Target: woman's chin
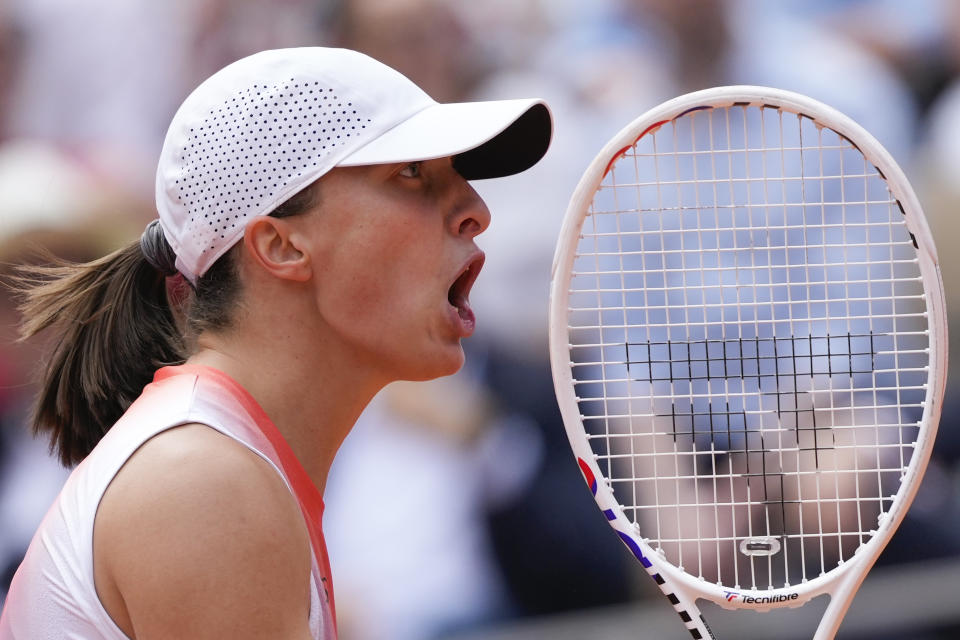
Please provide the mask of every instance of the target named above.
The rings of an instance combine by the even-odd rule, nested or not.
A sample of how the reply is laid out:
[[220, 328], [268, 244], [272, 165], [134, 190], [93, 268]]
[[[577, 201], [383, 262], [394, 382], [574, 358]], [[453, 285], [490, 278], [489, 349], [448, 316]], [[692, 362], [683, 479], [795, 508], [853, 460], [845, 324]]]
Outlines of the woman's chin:
[[425, 357], [412, 364], [402, 379], [410, 381], [425, 381], [455, 374], [461, 369], [465, 361], [464, 352], [458, 341], [455, 345], [448, 346], [442, 353], [436, 353], [429, 357]]

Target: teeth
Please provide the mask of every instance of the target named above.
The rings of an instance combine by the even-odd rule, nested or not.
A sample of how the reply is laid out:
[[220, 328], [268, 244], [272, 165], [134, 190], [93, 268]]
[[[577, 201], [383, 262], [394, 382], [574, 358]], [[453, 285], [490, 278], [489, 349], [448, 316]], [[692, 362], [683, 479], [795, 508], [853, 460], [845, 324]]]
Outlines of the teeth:
[[476, 260], [466, 265], [462, 271], [455, 278], [448, 291], [448, 302], [457, 309], [461, 310], [468, 308], [468, 293], [476, 274], [473, 266], [479, 263]]

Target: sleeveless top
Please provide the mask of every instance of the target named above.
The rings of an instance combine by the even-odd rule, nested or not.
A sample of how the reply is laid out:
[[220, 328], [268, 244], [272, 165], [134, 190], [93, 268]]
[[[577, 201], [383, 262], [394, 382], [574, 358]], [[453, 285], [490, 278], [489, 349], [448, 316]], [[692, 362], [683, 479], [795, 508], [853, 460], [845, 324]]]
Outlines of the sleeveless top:
[[322, 497], [278, 430], [250, 394], [228, 375], [206, 366], [184, 365], [159, 369], [152, 382], [70, 476], [36, 533], [11, 584], [0, 620], [0, 640], [128, 640], [104, 609], [95, 590], [93, 567], [93, 526], [99, 503], [109, 484], [131, 455], [150, 438], [172, 427], [190, 423], [202, 423], [243, 444], [273, 467], [298, 501], [309, 533], [312, 550], [309, 626], [313, 640], [335, 640], [336, 634], [332, 583], [321, 525], [323, 506]]

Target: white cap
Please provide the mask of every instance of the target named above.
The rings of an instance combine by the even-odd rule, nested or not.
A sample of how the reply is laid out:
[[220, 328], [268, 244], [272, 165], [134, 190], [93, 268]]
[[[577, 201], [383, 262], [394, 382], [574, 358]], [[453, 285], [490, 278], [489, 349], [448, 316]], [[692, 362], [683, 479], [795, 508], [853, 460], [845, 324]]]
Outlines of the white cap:
[[176, 268], [193, 282], [242, 237], [247, 220], [268, 213], [334, 167], [404, 162], [454, 156], [454, 166], [468, 180], [512, 175], [533, 166], [548, 150], [553, 124], [546, 104], [534, 99], [448, 104], [438, 104], [404, 75], [365, 55], [351, 50], [309, 47], [265, 51], [234, 62], [204, 81], [181, 105], [168, 130], [157, 170], [156, 201], [163, 233], [176, 255]]

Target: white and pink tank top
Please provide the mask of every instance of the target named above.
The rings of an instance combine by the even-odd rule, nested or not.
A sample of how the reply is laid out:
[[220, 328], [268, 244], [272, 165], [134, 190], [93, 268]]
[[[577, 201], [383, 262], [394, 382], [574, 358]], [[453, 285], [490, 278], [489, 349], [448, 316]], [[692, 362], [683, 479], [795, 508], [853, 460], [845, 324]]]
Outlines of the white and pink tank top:
[[60, 494], [45, 517], [13, 579], [0, 620], [0, 640], [128, 640], [102, 606], [94, 586], [93, 559], [93, 527], [98, 505], [112, 479], [132, 454], [150, 438], [170, 428], [189, 423], [202, 423], [242, 443], [274, 468], [297, 499], [307, 525], [312, 547], [310, 629], [314, 640], [335, 640], [336, 634], [332, 581], [321, 526], [323, 499], [279, 431], [248, 392], [226, 374], [208, 367], [184, 365], [160, 369], [141, 395], [69, 477]]

